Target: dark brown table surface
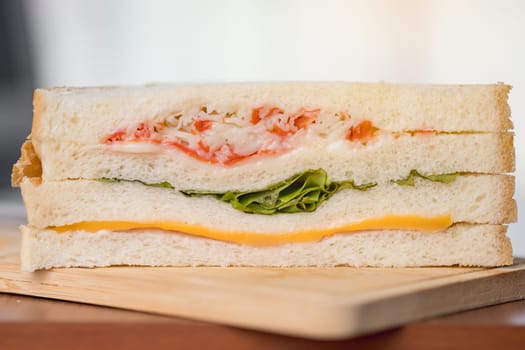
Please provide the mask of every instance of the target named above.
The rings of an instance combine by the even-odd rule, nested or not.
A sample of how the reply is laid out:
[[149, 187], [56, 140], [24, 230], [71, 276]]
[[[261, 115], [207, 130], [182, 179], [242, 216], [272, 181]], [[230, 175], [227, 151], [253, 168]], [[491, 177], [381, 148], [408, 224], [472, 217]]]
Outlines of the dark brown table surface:
[[90, 305], [0, 293], [0, 350], [17, 349], [88, 349], [92, 350], [115, 349], [205, 349], [209, 348], [242, 349], [403, 349], [431, 350], [436, 349], [525, 349], [525, 300], [492, 306], [419, 322], [384, 332], [354, 339], [335, 341], [316, 341], [247, 330], [215, 324]]

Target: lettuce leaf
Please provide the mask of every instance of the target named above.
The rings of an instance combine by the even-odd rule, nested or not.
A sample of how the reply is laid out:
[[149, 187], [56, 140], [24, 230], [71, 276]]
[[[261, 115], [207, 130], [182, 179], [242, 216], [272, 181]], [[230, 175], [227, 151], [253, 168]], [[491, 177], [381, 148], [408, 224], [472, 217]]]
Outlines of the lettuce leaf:
[[135, 182], [140, 183], [147, 186], [163, 188], [167, 188], [174, 189], [174, 188], [169, 182], [153, 183], [147, 183], [140, 180], [133, 180], [114, 178], [108, 178], [105, 177], [97, 179], [97, 181], [106, 182], [122, 182], [120, 181], [129, 182]]
[[[352, 189], [364, 191], [377, 185], [377, 183], [356, 184], [351, 180], [332, 182], [323, 168], [316, 170], [306, 170], [287, 179], [271, 185], [264, 189], [252, 191], [230, 191], [224, 192], [193, 190], [181, 190], [180, 192], [189, 197], [213, 196], [220, 200], [231, 204], [233, 208], [248, 213], [268, 215], [280, 213], [314, 212], [320, 204], [342, 189]], [[456, 177], [463, 174], [459, 172], [447, 174], [430, 175], [426, 176], [413, 169], [406, 178], [392, 181], [399, 185], [406, 186], [414, 186], [416, 177], [436, 182], [449, 183], [455, 181]], [[147, 186], [175, 189], [169, 182], [153, 183], [148, 183], [138, 180], [132, 180], [113, 178], [100, 178], [99, 181], [108, 182], [137, 182]]]
[[253, 191], [229, 191], [224, 193], [207, 191], [180, 191], [186, 195], [192, 197], [211, 195], [222, 201], [230, 203], [236, 209], [248, 213], [269, 215], [277, 213], [286, 213], [309, 212], [315, 211], [319, 205], [340, 190], [350, 188], [363, 191], [369, 188], [376, 186], [376, 183], [372, 183], [357, 185], [351, 180], [336, 182], [331, 182], [325, 170], [321, 169], [315, 170], [308, 170], [293, 176], [283, 181], [271, 185], [264, 189]]
[[448, 183], [455, 182], [456, 176], [463, 174], [459, 172], [446, 174], [430, 175], [426, 176], [421, 174], [413, 168], [407, 177], [403, 179], [397, 180], [391, 180], [399, 185], [406, 186], [415, 186], [415, 178], [417, 177], [431, 181], [435, 182]]

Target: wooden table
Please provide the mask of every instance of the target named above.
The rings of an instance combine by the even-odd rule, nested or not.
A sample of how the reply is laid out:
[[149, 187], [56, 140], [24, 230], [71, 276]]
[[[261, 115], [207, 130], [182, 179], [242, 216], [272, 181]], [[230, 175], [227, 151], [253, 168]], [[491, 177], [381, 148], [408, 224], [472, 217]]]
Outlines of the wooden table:
[[210, 348], [239, 349], [355, 349], [428, 349], [525, 349], [525, 300], [493, 306], [415, 323], [404, 327], [372, 335], [344, 341], [314, 341], [245, 330], [214, 324], [103, 307], [15, 295], [0, 294], [0, 350], [45, 349], [88, 349], [93, 350], [116, 349], [206, 349]]

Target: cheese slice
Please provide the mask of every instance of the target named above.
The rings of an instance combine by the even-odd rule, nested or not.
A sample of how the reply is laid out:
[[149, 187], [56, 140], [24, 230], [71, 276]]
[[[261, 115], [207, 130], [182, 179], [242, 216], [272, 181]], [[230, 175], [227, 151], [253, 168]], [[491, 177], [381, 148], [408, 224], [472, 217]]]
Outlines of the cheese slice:
[[314, 242], [338, 233], [351, 233], [366, 230], [401, 229], [406, 230], [415, 230], [429, 232], [434, 232], [444, 230], [452, 224], [452, 219], [450, 215], [427, 217], [415, 215], [387, 215], [382, 217], [369, 219], [336, 227], [329, 227], [321, 229], [312, 229], [288, 232], [272, 233], [262, 233], [245, 231], [225, 230], [217, 229], [201, 225], [172, 221], [135, 222], [131, 221], [86, 221], [63, 226], [49, 227], [59, 233], [78, 230], [90, 232], [105, 230], [117, 231], [139, 229], [157, 229], [187, 234], [217, 240], [252, 246], [269, 246], [295, 243]]

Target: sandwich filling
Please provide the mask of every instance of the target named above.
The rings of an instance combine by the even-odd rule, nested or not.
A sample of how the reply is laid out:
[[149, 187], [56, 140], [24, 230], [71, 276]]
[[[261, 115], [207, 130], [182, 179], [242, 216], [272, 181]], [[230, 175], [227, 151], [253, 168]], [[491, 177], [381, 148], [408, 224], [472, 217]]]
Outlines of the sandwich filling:
[[[415, 230], [425, 232], [434, 232], [444, 230], [454, 223], [450, 215], [426, 216], [406, 214], [408, 215], [387, 215], [330, 227], [274, 233], [267, 233], [219, 229], [209, 226], [179, 221], [156, 221], [146, 222], [124, 221], [87, 221], [61, 226], [49, 227], [60, 233], [77, 230], [91, 232], [106, 231], [122, 231], [142, 229], [155, 229], [240, 244], [255, 246], [267, 246], [306, 242], [314, 242], [336, 234], [346, 234], [369, 230]], [[283, 213], [289, 214], [303, 212], [312, 212], [322, 203], [338, 191], [346, 188], [364, 191], [378, 184], [372, 183], [356, 185], [352, 180], [335, 182], [330, 181], [326, 172], [322, 169], [305, 171], [290, 178], [260, 190], [243, 192], [230, 191], [223, 193], [208, 191], [180, 191], [188, 197], [203, 196], [213, 196], [221, 201], [230, 203], [236, 209], [251, 214], [269, 215]], [[413, 169], [406, 178], [391, 181], [403, 186], [415, 186], [415, 178], [444, 183], [451, 183], [460, 174], [446, 174], [425, 176]], [[101, 179], [108, 182], [128, 181], [139, 182], [144, 185], [172, 189], [172, 185], [168, 182], [149, 184], [137, 180]]]
[[453, 224], [450, 215], [431, 217], [426, 217], [414, 215], [388, 215], [383, 217], [370, 219], [348, 224], [338, 227], [329, 227], [322, 229], [315, 229], [275, 234], [264, 234], [253, 232], [220, 230], [205, 226], [172, 221], [135, 222], [125, 221], [110, 221], [82, 222], [63, 226], [49, 227], [59, 233], [78, 230], [90, 232], [96, 232], [104, 230], [118, 231], [123, 230], [148, 229], [157, 229], [188, 234], [194, 236], [252, 246], [269, 246], [296, 243], [315, 242], [327, 237], [337, 234], [346, 234], [369, 230], [384, 230], [388, 229], [397, 230], [414, 230], [428, 232], [435, 232], [444, 230]]
[[262, 156], [277, 155], [293, 149], [302, 138], [309, 134], [314, 134], [317, 140], [322, 139], [329, 143], [344, 141], [356, 146], [365, 146], [370, 142], [376, 140], [379, 134], [397, 138], [403, 134], [423, 136], [435, 136], [438, 132], [432, 129], [408, 130], [401, 132], [392, 132], [382, 131], [369, 120], [354, 118], [348, 113], [342, 111], [333, 113], [323, 110], [324, 115], [321, 119], [321, 109], [306, 107], [290, 110], [276, 106], [265, 104], [251, 109], [251, 114], [245, 115], [236, 111], [223, 112], [203, 106], [197, 112], [187, 113], [170, 111], [158, 113], [149, 120], [136, 124], [122, 126], [103, 138], [101, 142], [117, 152], [132, 153], [150, 153], [161, 152], [166, 149], [175, 149], [194, 159], [204, 162], [228, 166], [250, 159]]
[[[228, 166], [233, 165], [241, 161], [266, 155], [277, 155], [293, 149], [299, 141], [309, 134], [315, 135], [317, 140], [322, 139], [329, 143], [344, 141], [357, 146], [364, 145], [376, 139], [381, 131], [370, 120], [354, 118], [348, 113], [342, 112], [330, 113], [325, 111], [321, 119], [321, 108], [300, 108], [291, 110], [271, 105], [263, 105], [251, 109], [250, 115], [245, 115], [235, 111], [223, 112], [215, 110], [209, 110], [207, 106], [202, 106], [198, 112], [186, 113], [169, 111], [159, 113], [148, 120], [137, 124], [123, 125], [104, 137], [101, 142], [116, 152], [133, 153], [150, 153], [161, 152], [166, 149], [175, 149], [198, 161]], [[409, 130], [404, 132], [382, 132], [396, 138], [403, 134], [431, 136], [436, 134], [436, 130]]]
[[[211, 190], [181, 190], [180, 192], [189, 197], [212, 196], [221, 201], [230, 203], [234, 209], [247, 213], [268, 215], [282, 213], [313, 212], [324, 202], [337, 192], [344, 189], [352, 189], [362, 191], [377, 186], [377, 183], [370, 183], [356, 184], [353, 180], [337, 181], [331, 181], [324, 169], [304, 171], [278, 183], [272, 184], [265, 188], [252, 191], [235, 191], [219, 192]], [[402, 186], [414, 186], [416, 177], [435, 182], [448, 183], [453, 182], [460, 173], [456, 173], [433, 175], [422, 175], [416, 170], [411, 170], [406, 178], [391, 181]], [[102, 178], [98, 181], [111, 182], [127, 181], [138, 182], [144, 185], [171, 189], [175, 189], [169, 182], [155, 183], [147, 183], [137, 180], [110, 178]]]
[[204, 105], [196, 115], [188, 115], [177, 112], [162, 113], [148, 122], [144, 122], [137, 125], [130, 125], [117, 129], [103, 140], [104, 144], [111, 145], [113, 150], [127, 152], [136, 152], [154, 151], [156, 146], [178, 149], [193, 158], [201, 161], [226, 165], [231, 165], [243, 160], [256, 156], [281, 153], [292, 148], [295, 138], [303, 134], [310, 124], [315, 122], [321, 109], [309, 109], [301, 108], [297, 110], [287, 111], [278, 107], [265, 105], [252, 109], [250, 117], [239, 115], [235, 112], [222, 113], [215, 110], [210, 111]]
[[[403, 132], [383, 132], [368, 120], [353, 119], [350, 114], [343, 112], [333, 113], [330, 118], [320, 118], [321, 109], [313, 107], [290, 110], [274, 105], [262, 105], [252, 108], [249, 115], [233, 112], [221, 112], [203, 105], [198, 112], [191, 114], [173, 111], [159, 113], [147, 121], [133, 125], [124, 125], [103, 138], [100, 142], [116, 152], [133, 153], [146, 153], [161, 152], [167, 149], [175, 149], [196, 160], [223, 166], [232, 166], [239, 162], [256, 157], [278, 155], [293, 149], [301, 139], [312, 133], [328, 142], [342, 142], [362, 146], [377, 139], [379, 134], [387, 134], [396, 139], [403, 133], [414, 135], [432, 136], [438, 133], [433, 130], [411, 130]], [[157, 229], [241, 244], [263, 246], [316, 241], [335, 234], [352, 233], [367, 230], [399, 229], [432, 232], [446, 229], [453, 223], [450, 215], [427, 217], [415, 215], [386, 215], [336, 227], [270, 234], [263, 234], [254, 232], [218, 230], [207, 226], [175, 221], [134, 222], [130, 221], [89, 221], [54, 227], [49, 227], [59, 232], [78, 230], [92, 232], [107, 230]], [[212, 190], [176, 189], [188, 197], [212, 196], [220, 201], [228, 203], [235, 209], [246, 213], [267, 215], [312, 212], [339, 191], [346, 189], [364, 191], [377, 185], [373, 182], [357, 184], [353, 180], [331, 181], [324, 169], [308, 170], [262, 189], [250, 191], [233, 191], [219, 192]], [[446, 183], [452, 182], [458, 174], [422, 175], [413, 169], [406, 178], [390, 180], [402, 186], [414, 186], [416, 178]], [[151, 186], [175, 189], [169, 182], [147, 183], [134, 179], [102, 178], [97, 180], [109, 182], [132, 181]]]

